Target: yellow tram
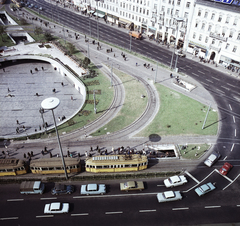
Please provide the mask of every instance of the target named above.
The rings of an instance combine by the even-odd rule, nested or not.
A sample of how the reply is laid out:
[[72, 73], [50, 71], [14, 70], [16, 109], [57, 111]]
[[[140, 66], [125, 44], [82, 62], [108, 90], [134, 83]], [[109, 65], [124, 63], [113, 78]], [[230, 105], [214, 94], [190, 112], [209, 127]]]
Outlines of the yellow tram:
[[[31, 172], [35, 174], [55, 174], [64, 173], [64, 170], [61, 158], [40, 158], [42, 159], [31, 160], [30, 167]], [[76, 173], [81, 171], [81, 169], [80, 158], [76, 158], [66, 157], [64, 158], [67, 171], [67, 173]]]
[[106, 172], [119, 172], [136, 171], [143, 170], [147, 168], [148, 162], [147, 156], [138, 154], [131, 154], [129, 155], [102, 155], [91, 157], [86, 159], [85, 167], [87, 172], [101, 173]]
[[28, 170], [28, 168], [24, 161], [19, 159], [0, 159], [0, 176], [8, 176], [26, 174]]

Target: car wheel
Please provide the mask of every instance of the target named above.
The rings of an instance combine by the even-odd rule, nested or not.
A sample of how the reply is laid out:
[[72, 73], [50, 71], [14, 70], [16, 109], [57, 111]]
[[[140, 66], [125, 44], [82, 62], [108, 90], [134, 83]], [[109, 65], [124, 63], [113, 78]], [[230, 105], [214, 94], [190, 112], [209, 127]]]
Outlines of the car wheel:
[[68, 194], [71, 194], [73, 192], [68, 192]]
[[100, 194], [103, 195], [103, 193]]
[[89, 193], [86, 194], [89, 195]]

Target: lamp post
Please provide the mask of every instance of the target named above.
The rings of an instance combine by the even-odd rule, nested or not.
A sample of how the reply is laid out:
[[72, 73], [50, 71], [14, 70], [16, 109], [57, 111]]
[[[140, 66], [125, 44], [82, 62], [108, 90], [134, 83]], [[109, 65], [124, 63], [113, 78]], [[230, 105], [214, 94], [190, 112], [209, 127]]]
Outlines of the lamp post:
[[100, 0], [96, 0], [97, 8], [97, 39], [99, 42], [99, 29], [98, 16], [98, 1]]
[[[181, 18], [174, 18], [174, 19], [177, 23], [177, 29], [176, 38], [174, 44], [174, 51], [173, 51], [170, 65], [170, 69], [172, 69], [173, 58], [175, 53], [176, 43], [178, 36], [178, 22], [182, 22], [184, 20]], [[177, 64], [175, 62], [175, 68]]]
[[43, 109], [47, 110], [51, 110], [52, 112], [53, 117], [54, 121], [55, 128], [57, 136], [59, 147], [61, 155], [63, 165], [65, 173], [66, 180], [67, 178], [68, 180], [67, 170], [66, 172], [66, 167], [64, 159], [61, 145], [59, 136], [56, 124], [55, 115], [54, 117], [54, 112], [53, 110], [59, 106], [60, 102], [60, 100], [59, 99], [54, 97], [49, 97], [51, 98], [46, 98], [46, 99], [42, 101], [41, 106]]
[[41, 115], [43, 122], [43, 126], [45, 130], [46, 135], [47, 134], [45, 122], [43, 117], [44, 109], [42, 108], [40, 108], [39, 111]]

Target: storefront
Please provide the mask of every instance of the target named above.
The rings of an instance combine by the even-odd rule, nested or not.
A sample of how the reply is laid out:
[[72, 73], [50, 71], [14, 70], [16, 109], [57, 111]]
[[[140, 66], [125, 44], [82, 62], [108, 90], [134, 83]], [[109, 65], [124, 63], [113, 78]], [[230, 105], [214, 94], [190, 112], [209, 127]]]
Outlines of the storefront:
[[93, 15], [100, 18], [105, 18], [105, 12], [101, 11], [96, 9], [95, 13]]
[[200, 44], [195, 43], [193, 42], [189, 42], [187, 50], [187, 52], [199, 57], [204, 58], [208, 57], [207, 56], [207, 47]]
[[147, 36], [150, 38], [155, 38], [156, 32], [156, 28], [152, 27], [149, 26], [148, 29]]
[[125, 28], [129, 28], [129, 26], [130, 26], [132, 22], [121, 18], [119, 18], [118, 22], [118, 26], [121, 27]]
[[142, 24], [141, 27], [141, 33], [146, 33], [147, 31], [147, 25], [146, 24]]
[[116, 24], [119, 19], [119, 17], [117, 17], [111, 14], [107, 13], [107, 20], [108, 22]]

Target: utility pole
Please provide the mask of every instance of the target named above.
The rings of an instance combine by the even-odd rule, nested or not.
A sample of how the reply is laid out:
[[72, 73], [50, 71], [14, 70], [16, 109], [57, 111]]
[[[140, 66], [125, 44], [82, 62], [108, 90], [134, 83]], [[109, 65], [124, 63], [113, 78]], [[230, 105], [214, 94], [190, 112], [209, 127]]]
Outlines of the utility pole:
[[158, 64], [157, 62], [156, 72], [155, 76], [154, 83], [156, 83], [156, 80], [158, 68]]
[[131, 46], [132, 40], [132, 36], [130, 34], [130, 53], [131, 51]]
[[95, 90], [93, 90], [93, 94], [94, 102], [94, 109], [95, 115], [97, 113], [96, 104], [95, 94]]

